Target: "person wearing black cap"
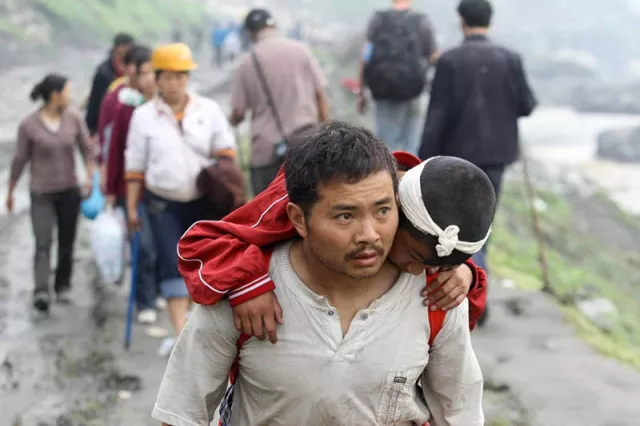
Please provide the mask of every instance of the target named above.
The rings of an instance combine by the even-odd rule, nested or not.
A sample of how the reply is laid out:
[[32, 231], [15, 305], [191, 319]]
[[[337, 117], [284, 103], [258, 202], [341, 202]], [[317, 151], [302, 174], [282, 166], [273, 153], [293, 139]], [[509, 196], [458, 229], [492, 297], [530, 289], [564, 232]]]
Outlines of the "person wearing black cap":
[[101, 103], [111, 83], [117, 78], [122, 77], [125, 73], [124, 57], [134, 44], [134, 39], [130, 34], [119, 33], [114, 38], [114, 42], [108, 58], [98, 66], [93, 78], [92, 86], [87, 105], [86, 119], [86, 123], [92, 135], [96, 134], [98, 127], [98, 122]]
[[254, 196], [263, 191], [276, 176], [292, 135], [298, 132], [328, 119], [328, 103], [325, 91], [326, 80], [317, 61], [308, 47], [303, 43], [280, 36], [276, 27], [276, 19], [266, 9], [254, 9], [249, 12], [244, 23], [244, 27], [254, 45], [250, 53], [241, 60], [233, 82], [231, 103], [233, 110], [229, 121], [235, 126], [243, 121], [248, 111], [252, 112], [252, 123], [251, 178]]

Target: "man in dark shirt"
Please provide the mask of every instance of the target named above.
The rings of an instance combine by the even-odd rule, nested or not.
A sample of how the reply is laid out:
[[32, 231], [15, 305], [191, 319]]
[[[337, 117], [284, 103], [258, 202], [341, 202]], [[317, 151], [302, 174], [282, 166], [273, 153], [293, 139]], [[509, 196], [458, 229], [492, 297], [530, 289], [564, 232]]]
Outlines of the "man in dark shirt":
[[125, 72], [124, 59], [125, 55], [134, 44], [134, 38], [127, 34], [117, 34], [114, 39], [114, 44], [109, 56], [106, 60], [97, 67], [92, 83], [92, 86], [87, 106], [86, 118], [86, 122], [90, 132], [93, 136], [97, 133], [100, 106], [105, 95], [111, 83], [117, 78], [123, 76]]
[[[534, 109], [537, 102], [527, 82], [520, 55], [491, 41], [487, 36], [492, 15], [492, 6], [487, 0], [462, 0], [457, 10], [462, 19], [462, 28], [465, 38], [461, 45], [442, 54], [438, 61], [435, 77], [432, 86], [430, 103], [419, 152], [420, 158], [425, 159], [439, 155], [456, 156], [467, 160], [482, 168], [492, 181], [497, 196], [499, 194], [505, 167], [517, 160], [519, 155], [518, 138], [518, 118], [528, 116]], [[486, 270], [485, 255], [487, 245], [473, 260]]]

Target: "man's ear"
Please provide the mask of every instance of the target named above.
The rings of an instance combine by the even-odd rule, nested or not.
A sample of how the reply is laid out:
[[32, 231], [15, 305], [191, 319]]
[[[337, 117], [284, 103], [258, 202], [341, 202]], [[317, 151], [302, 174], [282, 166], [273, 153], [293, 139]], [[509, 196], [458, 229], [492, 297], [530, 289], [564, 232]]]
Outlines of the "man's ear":
[[306, 238], [308, 233], [305, 214], [301, 207], [296, 204], [289, 202], [286, 207], [286, 211], [288, 216], [290, 220], [297, 232], [302, 238]]

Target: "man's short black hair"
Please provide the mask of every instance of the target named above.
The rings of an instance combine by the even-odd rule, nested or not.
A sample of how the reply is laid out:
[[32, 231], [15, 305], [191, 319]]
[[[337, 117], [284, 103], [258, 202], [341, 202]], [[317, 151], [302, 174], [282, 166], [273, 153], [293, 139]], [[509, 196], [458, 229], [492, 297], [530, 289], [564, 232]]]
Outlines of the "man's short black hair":
[[367, 129], [339, 121], [328, 121], [298, 135], [292, 140], [284, 164], [287, 190], [291, 202], [300, 206], [308, 216], [312, 206], [319, 200], [319, 191], [322, 186], [338, 182], [352, 184], [360, 181], [375, 173], [388, 172], [392, 177], [395, 191], [397, 191], [397, 176], [396, 163], [387, 146]]
[[135, 41], [134, 37], [129, 34], [125, 33], [118, 33], [114, 38], [113, 44], [114, 48], [116, 47], [135, 44], [134, 43]]
[[135, 45], [130, 49], [128, 50], [124, 57], [124, 65], [135, 65], [137, 73], [139, 72], [142, 65], [143, 65], [151, 60], [151, 49], [145, 46], [141, 45]]
[[493, 12], [491, 4], [486, 0], [462, 0], [458, 7], [458, 13], [461, 17], [466, 25], [470, 27], [479, 27], [483, 28], [491, 26], [490, 25]]
[[[496, 195], [492, 184], [488, 176], [480, 168], [465, 160], [455, 157], [442, 156], [432, 159], [425, 167], [421, 176], [420, 182], [424, 205], [434, 222], [443, 230], [450, 225], [457, 225], [460, 229], [458, 236], [460, 241], [476, 242], [484, 239], [492, 224], [496, 206]], [[400, 219], [400, 226], [405, 229], [416, 239], [430, 243], [435, 247], [438, 243], [438, 238], [424, 233], [415, 228], [402, 213]], [[454, 265], [462, 263], [472, 256], [465, 253], [454, 250], [450, 256], [439, 258], [438, 263]]]
[[272, 14], [268, 10], [264, 9], [252, 9], [247, 15], [244, 22], [244, 29], [249, 32], [254, 34], [267, 28], [275, 27], [276, 22]]

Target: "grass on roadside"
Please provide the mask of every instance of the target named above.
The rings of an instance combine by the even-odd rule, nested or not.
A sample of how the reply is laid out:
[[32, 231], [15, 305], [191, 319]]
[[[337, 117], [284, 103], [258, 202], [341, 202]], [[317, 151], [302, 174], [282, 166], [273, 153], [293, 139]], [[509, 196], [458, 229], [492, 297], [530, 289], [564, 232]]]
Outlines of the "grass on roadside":
[[120, 31], [125, 31], [139, 37], [169, 32], [178, 20], [183, 24], [202, 22], [204, 15], [204, 6], [201, 2], [164, 0], [87, 0], [83, 1], [73, 0], [34, 0], [37, 5], [49, 14], [54, 16], [61, 24], [72, 27], [79, 26], [90, 30], [101, 38], [107, 38]]
[[[601, 330], [581, 314], [576, 307], [571, 305], [563, 307], [567, 316], [576, 326], [581, 337], [604, 354], [621, 360], [640, 369], [640, 257], [639, 253], [631, 253], [601, 239], [577, 226], [579, 215], [589, 215], [588, 211], [576, 210], [567, 197], [547, 191], [539, 191], [538, 196], [546, 205], [546, 211], [540, 212], [541, 226], [546, 245], [551, 285], [560, 298], [572, 297], [587, 292], [593, 297], [603, 297], [612, 301], [618, 310], [618, 318], [612, 329], [607, 332]], [[515, 182], [506, 182], [495, 224], [489, 254], [490, 267], [497, 276], [510, 279], [520, 288], [538, 290], [542, 285], [537, 253], [537, 243], [532, 231], [532, 221], [528, 203], [521, 185]], [[620, 226], [626, 229], [640, 229], [640, 219], [622, 212], [606, 197], [597, 194], [590, 202], [599, 204], [599, 208], [605, 207]]]

